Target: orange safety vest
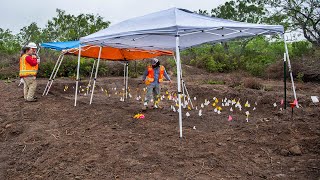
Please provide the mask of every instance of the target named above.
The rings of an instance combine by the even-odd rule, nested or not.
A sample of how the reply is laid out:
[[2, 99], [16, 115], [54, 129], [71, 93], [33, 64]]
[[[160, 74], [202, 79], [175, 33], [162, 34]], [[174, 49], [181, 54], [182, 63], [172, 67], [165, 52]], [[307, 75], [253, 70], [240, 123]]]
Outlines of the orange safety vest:
[[[148, 74], [145, 81], [145, 84], [148, 85], [153, 82], [154, 82], [154, 70], [150, 64], [148, 67]], [[159, 79], [158, 82], [163, 82], [164, 74], [165, 69], [164, 66], [160, 65]]]
[[20, 58], [20, 71], [19, 75], [20, 77], [35, 76], [37, 75], [38, 67], [38, 63], [36, 66], [32, 66], [26, 61], [26, 57], [29, 55], [25, 54]]

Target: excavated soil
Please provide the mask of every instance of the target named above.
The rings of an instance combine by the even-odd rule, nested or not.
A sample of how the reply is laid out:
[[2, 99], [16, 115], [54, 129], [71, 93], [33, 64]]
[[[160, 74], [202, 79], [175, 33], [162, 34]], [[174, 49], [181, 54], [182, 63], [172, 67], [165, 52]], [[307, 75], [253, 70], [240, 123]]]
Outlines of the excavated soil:
[[[37, 93], [38, 102], [26, 103], [22, 96], [22, 86], [18, 86], [18, 80], [11, 82], [0, 81], [1, 98], [0, 103], [0, 179], [57, 179], [61, 180], [66, 179], [291, 179], [320, 179], [320, 105], [311, 103], [310, 95], [320, 96], [320, 84], [302, 83], [296, 84], [300, 108], [294, 108], [292, 117], [290, 105], [285, 111], [280, 103], [283, 96], [283, 82], [257, 79], [266, 87], [259, 90], [246, 88], [241, 85], [235, 86], [231, 82], [240, 82], [247, 78], [238, 74], [209, 74], [193, 70], [188, 71], [185, 81], [195, 109], [191, 110], [187, 107], [183, 109], [183, 137], [179, 139], [178, 113], [171, 110], [171, 104], [177, 109], [173, 100], [168, 100], [168, 94], [176, 95], [175, 84], [164, 83], [161, 91], [165, 98], [160, 102], [161, 109], [149, 109], [144, 113], [145, 119], [133, 119], [134, 114], [141, 113], [142, 100], [135, 100], [137, 96], [144, 97], [143, 85], [139, 79], [129, 79], [130, 96], [125, 102], [119, 101], [123, 95], [123, 78], [98, 78], [97, 85], [92, 104], [89, 104], [90, 97], [84, 94], [87, 82], [82, 80], [78, 104], [74, 108], [74, 80], [63, 78], [56, 79], [47, 97], [41, 95], [48, 80], [38, 79]], [[233, 106], [233, 112], [230, 111], [231, 106], [222, 106], [221, 99], [240, 100], [242, 111]], [[222, 107], [221, 114], [214, 113], [213, 97], [218, 97], [218, 105]], [[294, 100], [288, 81], [288, 100]], [[206, 99], [210, 101], [209, 106], [200, 107]], [[247, 110], [250, 114], [247, 122], [245, 113]], [[226, 84], [214, 84], [215, 81], [222, 81]], [[245, 107], [246, 100], [250, 103], [250, 107]], [[202, 109], [202, 116], [199, 116], [199, 109]], [[187, 111], [191, 116], [186, 116]], [[229, 115], [233, 118], [230, 122]]]

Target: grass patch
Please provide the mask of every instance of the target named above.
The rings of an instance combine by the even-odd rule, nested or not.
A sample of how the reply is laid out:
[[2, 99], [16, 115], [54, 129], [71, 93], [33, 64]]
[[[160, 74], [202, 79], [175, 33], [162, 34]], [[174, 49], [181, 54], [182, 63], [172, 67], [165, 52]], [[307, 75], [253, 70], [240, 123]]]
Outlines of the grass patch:
[[224, 81], [214, 80], [209, 80], [204, 83], [209, 84], [218, 84], [222, 85], [226, 83]]

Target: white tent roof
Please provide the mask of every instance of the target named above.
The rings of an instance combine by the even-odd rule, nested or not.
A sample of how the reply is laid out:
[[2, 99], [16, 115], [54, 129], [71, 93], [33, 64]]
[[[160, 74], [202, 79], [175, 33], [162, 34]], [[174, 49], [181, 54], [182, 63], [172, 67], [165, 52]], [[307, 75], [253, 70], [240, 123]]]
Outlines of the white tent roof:
[[209, 42], [218, 42], [236, 38], [280, 33], [284, 32], [283, 26], [279, 25], [270, 25], [254, 24], [234, 21], [204, 16], [184, 9], [174, 8], [157, 12], [143, 16], [130, 19], [119, 23], [85, 37], [80, 38], [80, 42], [83, 44], [100, 45], [105, 45], [114, 47], [125, 48], [162, 49], [175, 49], [176, 40], [175, 36], [180, 34], [180, 49], [182, 49], [193, 46]]

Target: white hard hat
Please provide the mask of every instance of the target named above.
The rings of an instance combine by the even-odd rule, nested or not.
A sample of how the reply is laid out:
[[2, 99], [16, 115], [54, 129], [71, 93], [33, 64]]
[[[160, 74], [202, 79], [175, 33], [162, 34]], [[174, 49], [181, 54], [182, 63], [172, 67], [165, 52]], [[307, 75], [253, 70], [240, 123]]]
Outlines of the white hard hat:
[[156, 65], [157, 64], [159, 60], [156, 58], [152, 58], [152, 65]]
[[27, 47], [36, 49], [37, 47], [37, 45], [33, 42], [32, 42], [28, 43], [29, 44], [25, 47]]

